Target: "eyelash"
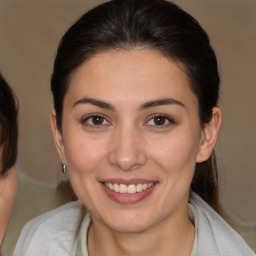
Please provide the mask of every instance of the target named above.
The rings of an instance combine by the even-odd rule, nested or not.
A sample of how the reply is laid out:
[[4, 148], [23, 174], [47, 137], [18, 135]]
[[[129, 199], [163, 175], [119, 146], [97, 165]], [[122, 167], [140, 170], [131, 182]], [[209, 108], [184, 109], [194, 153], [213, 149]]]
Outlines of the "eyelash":
[[[148, 126], [156, 128], [165, 128], [172, 124], [176, 124], [176, 122], [171, 118], [163, 114], [157, 114], [155, 115], [148, 120], [145, 124]], [[160, 121], [164, 121], [164, 123], [162, 124], [149, 124], [151, 120], [152, 121], [158, 121], [155, 119], [159, 118], [158, 119], [160, 118], [164, 120], [158, 120]]]
[[[143, 125], [145, 125], [154, 128], [165, 128], [172, 124], [176, 124], [176, 122], [171, 118], [163, 114], [157, 114], [153, 116]], [[81, 123], [86, 126], [94, 128], [99, 128], [107, 126], [110, 126], [111, 124], [105, 117], [99, 114], [93, 114], [82, 119]], [[98, 118], [99, 124], [95, 124], [93, 120], [93, 118]], [[157, 123], [151, 124], [149, 123], [153, 121], [153, 122], [157, 121], [160, 121], [160, 124], [155, 124]], [[162, 124], [161, 121], [164, 121]], [[158, 120], [157, 119], [158, 117]]]
[[[93, 115], [88, 116], [82, 119], [81, 123], [86, 126], [94, 128], [99, 128], [103, 126], [108, 126], [112, 124], [106, 119], [106, 118], [101, 115], [97, 114], [93, 114]], [[97, 124], [93, 123], [93, 118], [97, 118], [101, 120], [102, 122], [103, 123]], [[107, 124], [105, 123], [103, 122], [107, 122]]]

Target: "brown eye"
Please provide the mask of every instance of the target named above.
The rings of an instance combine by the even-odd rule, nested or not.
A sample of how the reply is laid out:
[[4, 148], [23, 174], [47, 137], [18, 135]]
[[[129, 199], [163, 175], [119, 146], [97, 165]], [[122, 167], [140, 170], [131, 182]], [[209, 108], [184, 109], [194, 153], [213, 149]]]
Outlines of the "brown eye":
[[166, 122], [166, 117], [160, 116], [156, 116], [158, 117], [154, 117], [153, 120], [154, 124], [157, 125], [164, 125]]
[[110, 125], [110, 124], [103, 116], [97, 115], [92, 115], [86, 118], [87, 119], [82, 120], [82, 124], [88, 126], [101, 126]]
[[95, 125], [99, 125], [103, 124], [104, 120], [104, 118], [100, 116], [94, 116], [92, 117], [91, 118], [91, 122]]
[[171, 124], [172, 124], [176, 123], [170, 118], [166, 116], [162, 115], [157, 115], [153, 117], [146, 123], [146, 125], [151, 126], [156, 126], [161, 127], [161, 126], [165, 127]]

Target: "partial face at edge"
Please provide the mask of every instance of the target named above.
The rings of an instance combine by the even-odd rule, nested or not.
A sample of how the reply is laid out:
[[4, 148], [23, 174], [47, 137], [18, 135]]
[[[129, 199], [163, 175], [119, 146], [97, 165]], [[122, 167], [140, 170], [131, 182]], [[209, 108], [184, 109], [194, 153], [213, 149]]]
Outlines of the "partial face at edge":
[[[2, 145], [0, 142], [0, 173], [2, 173], [3, 163], [3, 157], [4, 143]], [[2, 136], [2, 125], [0, 122], [0, 139]]]
[[[56, 145], [63, 163], [67, 164], [72, 185], [78, 197], [91, 212], [93, 217], [106, 226], [118, 231], [127, 232], [142, 231], [160, 223], [166, 219], [181, 215], [186, 211], [189, 189], [194, 172], [196, 162], [205, 161], [210, 155], [216, 140], [217, 127], [214, 121], [214, 129], [202, 129], [200, 125], [197, 100], [190, 88], [187, 76], [180, 65], [153, 51], [135, 49], [128, 51], [106, 51], [95, 56], [83, 64], [74, 74], [64, 100], [63, 111], [62, 134], [58, 131], [54, 112], [52, 112], [51, 121]], [[117, 192], [113, 191], [112, 186]]]

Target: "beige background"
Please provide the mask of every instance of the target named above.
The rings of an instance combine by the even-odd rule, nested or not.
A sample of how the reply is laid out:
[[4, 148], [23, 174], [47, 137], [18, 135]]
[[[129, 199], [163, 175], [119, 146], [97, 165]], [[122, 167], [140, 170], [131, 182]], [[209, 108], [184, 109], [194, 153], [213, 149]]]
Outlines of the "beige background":
[[[256, 109], [256, 85], [256, 0], [177, 0], [174, 1], [194, 16], [207, 31], [218, 56], [222, 76], [221, 105], [223, 112], [223, 124], [217, 149], [220, 169], [221, 187], [221, 196], [224, 207], [240, 219], [252, 223], [256, 223]], [[44, 183], [56, 185], [60, 163], [53, 144], [49, 123], [49, 112], [52, 106], [49, 85], [54, 56], [59, 41], [63, 33], [76, 18], [89, 8], [103, 1], [61, 0], [46, 0], [42, 1], [28, 0], [0, 0], [0, 70], [16, 92], [20, 103], [20, 132], [18, 164], [21, 170], [31, 177]]]

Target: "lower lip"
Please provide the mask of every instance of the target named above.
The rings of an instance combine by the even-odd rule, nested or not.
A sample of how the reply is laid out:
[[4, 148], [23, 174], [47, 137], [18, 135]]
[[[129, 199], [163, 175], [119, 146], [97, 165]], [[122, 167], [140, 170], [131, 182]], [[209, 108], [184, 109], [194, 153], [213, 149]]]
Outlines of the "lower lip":
[[111, 190], [101, 183], [103, 189], [109, 198], [118, 203], [123, 204], [133, 204], [137, 203], [141, 201], [147, 197], [151, 194], [155, 187], [155, 185], [152, 186], [152, 187], [137, 193], [131, 194], [126, 193], [124, 194], [116, 192], [112, 190]]

